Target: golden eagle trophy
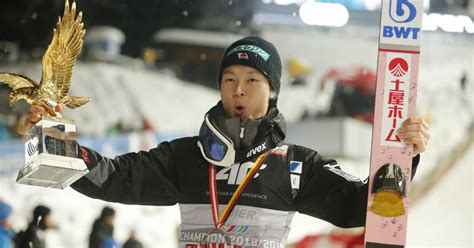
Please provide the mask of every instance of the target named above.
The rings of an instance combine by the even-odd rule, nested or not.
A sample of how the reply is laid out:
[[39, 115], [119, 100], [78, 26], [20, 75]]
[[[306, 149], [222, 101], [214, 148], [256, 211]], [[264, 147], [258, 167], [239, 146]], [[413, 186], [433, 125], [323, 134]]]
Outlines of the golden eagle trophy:
[[12, 89], [9, 102], [11, 106], [22, 99], [28, 103], [45, 107], [49, 115], [43, 117], [35, 126], [28, 130], [23, 126], [19, 127], [19, 131], [28, 133], [29, 139], [25, 145], [25, 165], [20, 171], [17, 178], [17, 183], [63, 189], [89, 172], [82, 159], [77, 158], [78, 150], [76, 139], [76, 129], [73, 121], [64, 119], [54, 110], [58, 104], [63, 104], [72, 109], [86, 104], [90, 98], [72, 96], [68, 95], [74, 65], [77, 57], [81, 51], [85, 32], [82, 21], [82, 11], [77, 16], [75, 1], [70, 7], [69, 0], [66, 0], [63, 17], [59, 19], [54, 32], [52, 41], [42, 59], [42, 76], [39, 84], [24, 76], [11, 73], [0, 73], [0, 81], [6, 84]]

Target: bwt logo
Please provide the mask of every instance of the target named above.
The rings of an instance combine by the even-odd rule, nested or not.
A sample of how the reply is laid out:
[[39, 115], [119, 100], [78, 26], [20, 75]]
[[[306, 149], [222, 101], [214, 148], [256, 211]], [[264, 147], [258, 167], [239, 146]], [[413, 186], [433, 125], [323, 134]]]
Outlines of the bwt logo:
[[[417, 12], [415, 6], [407, 0], [390, 0], [389, 7], [389, 15], [392, 20], [397, 23], [407, 23], [413, 21], [416, 16]], [[383, 25], [383, 37], [390, 38], [394, 37], [406, 39], [411, 38], [415, 40], [418, 39], [418, 35], [420, 31], [420, 28], [408, 27], [401, 27], [397, 26]]]
[[414, 5], [407, 0], [390, 0], [389, 7], [389, 14], [391, 19], [395, 22], [400, 23], [404, 23], [411, 22], [416, 16], [416, 9]]

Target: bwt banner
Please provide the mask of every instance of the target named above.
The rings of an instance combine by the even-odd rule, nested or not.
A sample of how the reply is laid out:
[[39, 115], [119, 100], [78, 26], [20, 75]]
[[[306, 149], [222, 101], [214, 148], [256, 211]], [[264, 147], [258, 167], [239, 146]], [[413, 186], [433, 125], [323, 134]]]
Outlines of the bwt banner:
[[[103, 138], [79, 138], [78, 141], [80, 145], [91, 148], [105, 156], [113, 158], [118, 155], [130, 152], [145, 151], [150, 149], [156, 147], [159, 142], [164, 141], [171, 140], [177, 137], [181, 137], [181, 135], [159, 135], [152, 133], [131, 133], [133, 134], [116, 135], [118, 136]], [[25, 142], [20, 140], [11, 141], [0, 143], [0, 177], [16, 175], [18, 173], [19, 169], [23, 167], [25, 163]]]
[[422, 17], [422, 13], [417, 13], [417, 8], [414, 3], [421, 5], [418, 9], [422, 11], [423, 2], [421, 1], [395, 0], [388, 1], [382, 1], [383, 9], [389, 9], [389, 15], [382, 15], [381, 28], [380, 44], [385, 44], [411, 46], [419, 46], [420, 41], [420, 37]]

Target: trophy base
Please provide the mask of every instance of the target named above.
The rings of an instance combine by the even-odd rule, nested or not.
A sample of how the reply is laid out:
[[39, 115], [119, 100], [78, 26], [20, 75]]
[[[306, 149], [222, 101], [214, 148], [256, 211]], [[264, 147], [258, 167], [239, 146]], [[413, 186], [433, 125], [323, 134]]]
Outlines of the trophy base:
[[83, 160], [77, 157], [77, 144], [76, 139], [75, 126], [72, 121], [61, 119], [44, 118], [33, 127], [30, 131], [30, 137], [28, 141], [25, 145], [25, 165], [20, 171], [17, 178], [17, 183], [52, 188], [63, 189], [65, 188], [89, 172]]
[[89, 172], [83, 160], [77, 158], [73, 158], [48, 154], [41, 154], [36, 157], [36, 159], [21, 169], [17, 178], [17, 183], [36, 186], [61, 189], [65, 188]]

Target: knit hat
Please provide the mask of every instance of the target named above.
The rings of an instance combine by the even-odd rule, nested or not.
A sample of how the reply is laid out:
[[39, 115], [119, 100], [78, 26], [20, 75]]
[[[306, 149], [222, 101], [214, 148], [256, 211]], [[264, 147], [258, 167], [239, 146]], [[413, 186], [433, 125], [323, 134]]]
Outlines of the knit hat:
[[269, 42], [258, 36], [248, 36], [237, 41], [230, 45], [226, 50], [220, 66], [218, 78], [218, 83], [219, 89], [223, 71], [228, 67], [234, 65], [245, 65], [256, 69], [266, 77], [277, 96], [280, 89], [280, 80], [282, 72], [282, 67], [280, 58], [278, 52], [272, 43]]
[[12, 211], [12, 207], [8, 204], [2, 201], [0, 201], [0, 222], [3, 221], [7, 220]]
[[39, 205], [34, 209], [33, 214], [33, 219], [31, 223], [38, 226], [43, 230], [47, 228], [45, 221], [46, 218], [45, 217], [50, 214], [51, 210], [51, 209], [47, 207], [42, 205]]
[[51, 212], [50, 208], [47, 207], [42, 205], [38, 205], [34, 210], [33, 212], [34, 218], [35, 220], [39, 218], [39, 217], [43, 218]]
[[100, 218], [103, 219], [107, 217], [115, 215], [115, 210], [113, 208], [106, 206], [102, 209], [101, 213]]

